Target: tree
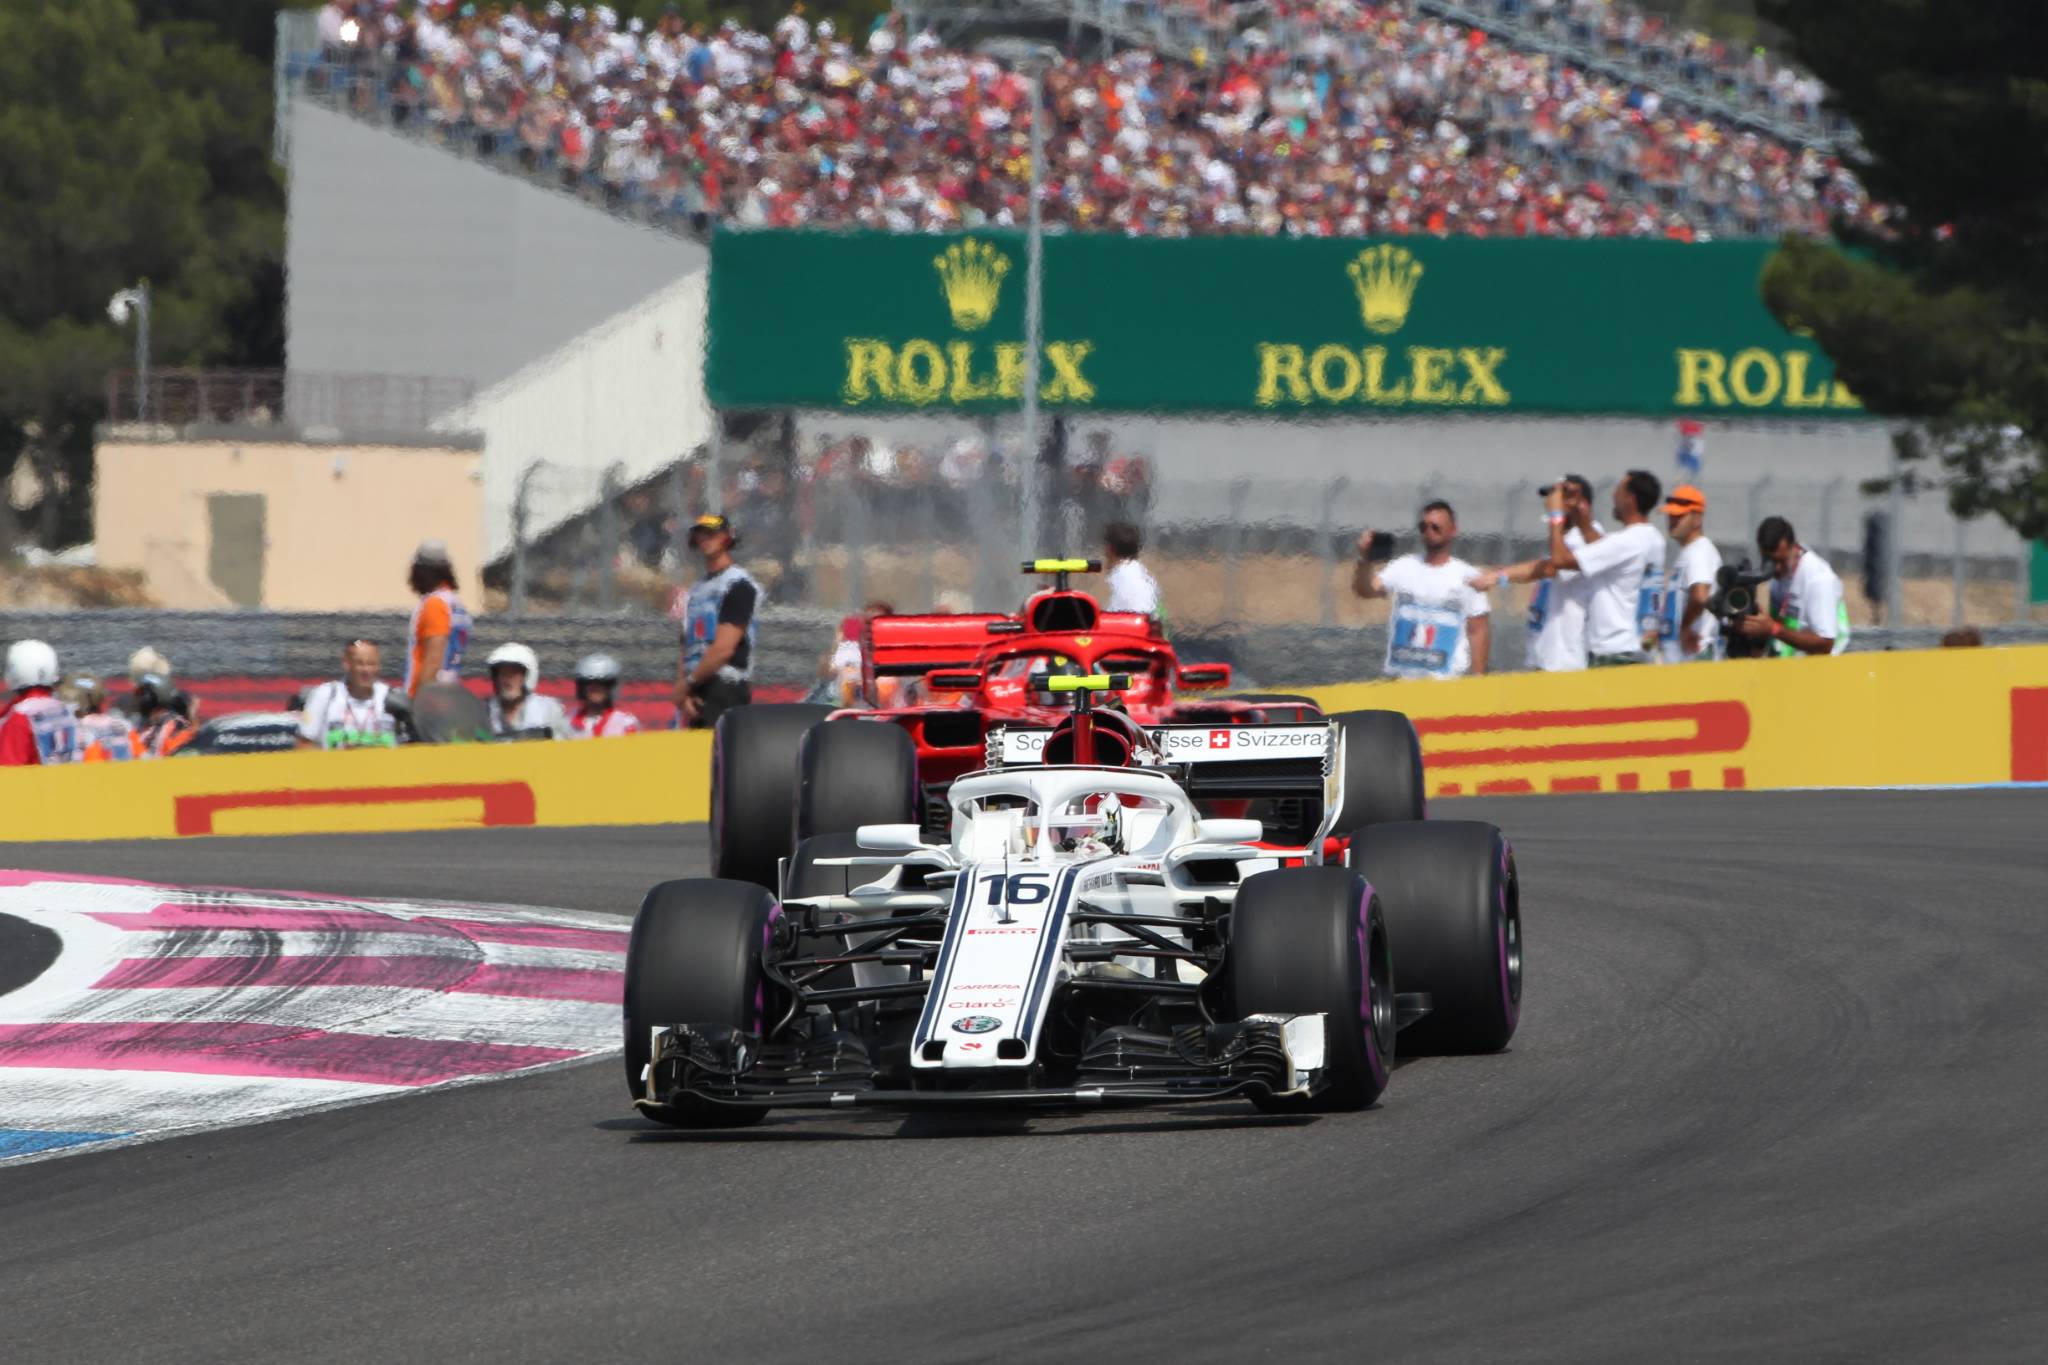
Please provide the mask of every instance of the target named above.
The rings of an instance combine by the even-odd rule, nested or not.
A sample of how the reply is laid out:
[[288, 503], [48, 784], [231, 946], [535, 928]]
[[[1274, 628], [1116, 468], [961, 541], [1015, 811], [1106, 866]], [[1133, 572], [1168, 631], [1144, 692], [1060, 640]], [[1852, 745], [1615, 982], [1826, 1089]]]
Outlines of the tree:
[[1899, 442], [1902, 457], [1938, 463], [1946, 472], [1951, 506], [1960, 515], [1997, 514], [2030, 539], [2048, 534], [2048, 206], [2048, 5], [2027, 0], [1760, 0], [1761, 13], [1789, 33], [1793, 53], [1828, 84], [1831, 104], [1854, 122], [1866, 150], [1856, 169], [1878, 200], [1899, 206], [1903, 216], [1884, 233], [1839, 232], [1846, 253], [1825, 244], [1788, 240], [1763, 277], [1764, 300], [1788, 327], [1809, 330], [1871, 412], [1908, 421]]
[[269, 84], [263, 67], [194, 22], [143, 27], [130, 0], [74, 0], [62, 5], [0, 0], [0, 486], [23, 454], [33, 459], [42, 489], [36, 535], [51, 547], [87, 536], [93, 426], [101, 418], [106, 374], [128, 363], [130, 337], [105, 316], [111, 294], [146, 277], [152, 285], [154, 351], [160, 364], [199, 364], [246, 357], [247, 348], [226, 321], [248, 309], [282, 254], [282, 202], [268, 159]]

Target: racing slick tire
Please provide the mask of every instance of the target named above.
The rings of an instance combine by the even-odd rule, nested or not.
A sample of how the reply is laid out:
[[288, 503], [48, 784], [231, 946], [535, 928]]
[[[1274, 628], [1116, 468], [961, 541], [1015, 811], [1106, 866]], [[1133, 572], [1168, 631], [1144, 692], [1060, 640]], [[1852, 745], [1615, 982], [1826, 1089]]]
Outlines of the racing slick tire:
[[[715, 879], [686, 879], [660, 883], [648, 893], [632, 925], [625, 968], [623, 1000], [624, 1062], [629, 1087], [635, 1099], [644, 1097], [641, 1076], [651, 1057], [653, 1028], [675, 1024], [717, 1024], [760, 1032], [765, 996], [760, 958], [779, 907], [773, 893], [749, 882]], [[649, 1115], [680, 1127], [731, 1127], [757, 1123], [766, 1111], [687, 1100]]]
[[749, 882], [771, 890], [775, 888], [779, 860], [791, 852], [791, 814], [797, 797], [799, 749], [805, 732], [832, 713], [832, 707], [812, 704], [760, 704], [734, 708], [720, 717], [712, 733], [710, 828], [713, 873], [718, 877]]
[[906, 729], [885, 721], [841, 719], [812, 726], [803, 737], [797, 763], [798, 778], [793, 844], [823, 834], [852, 834], [864, 823], [922, 823], [915, 743]]
[[1350, 868], [1327, 865], [1279, 869], [1255, 874], [1240, 885], [1232, 911], [1226, 973], [1228, 1015], [1238, 1019], [1261, 1013], [1326, 1015], [1324, 1086], [1315, 1096], [1257, 1096], [1253, 1103], [1269, 1111], [1352, 1110], [1369, 1107], [1385, 1089], [1394, 1058], [1396, 1021], [1390, 942], [1378, 900], [1364, 878]]
[[1395, 821], [1421, 821], [1424, 817], [1423, 769], [1418, 737], [1413, 724], [1404, 713], [1381, 710], [1343, 712], [1330, 718], [1342, 728], [1345, 741], [1345, 759], [1343, 805], [1338, 833], [1348, 833], [1373, 824]]
[[1351, 847], [1350, 865], [1362, 873], [1378, 893], [1399, 967], [1400, 991], [1429, 993], [1431, 1011], [1401, 1032], [1404, 1053], [1469, 1054], [1497, 1052], [1506, 1046], [1517, 1028], [1522, 991], [1522, 942], [1518, 877], [1511, 846], [1497, 827], [1483, 822], [1432, 821], [1378, 825], [1359, 833]]

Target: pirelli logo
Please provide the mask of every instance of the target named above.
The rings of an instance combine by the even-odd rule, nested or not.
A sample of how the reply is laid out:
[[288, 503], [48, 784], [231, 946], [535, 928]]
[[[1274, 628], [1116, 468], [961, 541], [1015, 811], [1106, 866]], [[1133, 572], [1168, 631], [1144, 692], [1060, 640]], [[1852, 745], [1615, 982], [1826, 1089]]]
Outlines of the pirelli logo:
[[1735, 789], [1747, 786], [1742, 756], [1751, 738], [1751, 716], [1744, 701], [1731, 700], [1420, 718], [1415, 723], [1422, 742], [1429, 793], [1435, 796], [1525, 794], [1539, 792]]

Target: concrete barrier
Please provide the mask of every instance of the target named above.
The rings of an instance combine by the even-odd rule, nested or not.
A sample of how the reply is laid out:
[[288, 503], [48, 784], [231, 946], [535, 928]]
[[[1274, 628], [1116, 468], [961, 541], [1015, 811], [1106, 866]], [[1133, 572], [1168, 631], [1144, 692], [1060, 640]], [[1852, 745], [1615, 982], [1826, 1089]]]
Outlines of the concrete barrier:
[[1382, 707], [1407, 711], [1421, 732], [1429, 796], [1601, 791], [1946, 785], [2048, 781], [2048, 647], [1920, 651], [1601, 670], [1568, 674], [1519, 674], [1441, 682], [1409, 681], [1342, 685], [1309, 691], [1329, 711]]
[[601, 741], [447, 746], [344, 752], [192, 757], [133, 763], [0, 770], [0, 841], [181, 837], [215, 834], [282, 834], [534, 826], [622, 825], [703, 821], [708, 818], [709, 735], [701, 732], [662, 732]]
[[[1311, 692], [1327, 710], [1405, 709], [1422, 733], [1429, 796], [2048, 782], [2048, 647], [1911, 652], [1425, 682], [1347, 684]], [[709, 735], [701, 732], [661, 732], [603, 741], [217, 757], [0, 771], [0, 840], [65, 840], [533, 826], [616, 825], [697, 822], [708, 818]]]

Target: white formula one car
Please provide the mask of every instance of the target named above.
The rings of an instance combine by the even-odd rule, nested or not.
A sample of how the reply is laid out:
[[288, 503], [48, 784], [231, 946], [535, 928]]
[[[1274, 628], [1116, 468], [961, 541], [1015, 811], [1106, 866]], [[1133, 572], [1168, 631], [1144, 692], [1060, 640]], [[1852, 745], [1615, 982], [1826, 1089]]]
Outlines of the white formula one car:
[[[1146, 729], [1089, 701], [1121, 678], [1050, 679], [1076, 696], [1077, 711], [1055, 728], [993, 730], [985, 768], [951, 784], [949, 841], [927, 844], [914, 824], [882, 824], [806, 840], [782, 866], [780, 897], [752, 883], [712, 879], [668, 881], [649, 892], [633, 926], [624, 994], [626, 1076], [640, 1111], [676, 1126], [732, 1126], [785, 1106], [1084, 1106], [1242, 1097], [1265, 1109], [1357, 1109], [1373, 1104], [1387, 1084], [1399, 1032], [1404, 1051], [1485, 1052], [1504, 1048], [1517, 1026], [1521, 991], [1520, 887], [1510, 846], [1491, 824], [1419, 820], [1347, 826], [1346, 808], [1388, 808], [1354, 760], [1386, 754], [1385, 735], [1405, 737], [1405, 781], [1419, 806], [1419, 755], [1406, 718], [1373, 711], [1240, 733], [1195, 726]], [[1298, 848], [1264, 843], [1261, 819], [1218, 813], [1284, 807], [1283, 825], [1316, 832]], [[1117, 763], [1065, 763], [1074, 753], [1117, 756]]]

